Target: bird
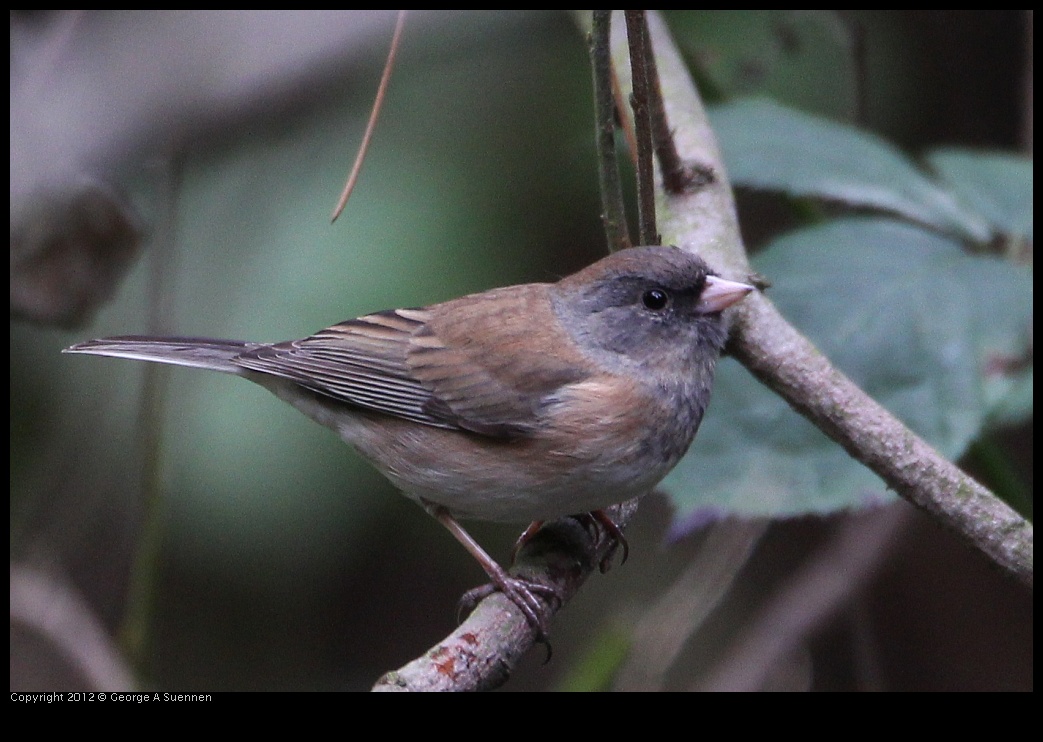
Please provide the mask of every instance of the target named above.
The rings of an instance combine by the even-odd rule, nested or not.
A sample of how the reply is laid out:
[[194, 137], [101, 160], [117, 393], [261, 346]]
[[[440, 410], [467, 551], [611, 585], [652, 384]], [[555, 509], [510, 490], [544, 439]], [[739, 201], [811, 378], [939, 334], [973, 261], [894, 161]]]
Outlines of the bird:
[[695, 253], [672, 246], [645, 246], [623, 249], [553, 283], [532, 283], [496, 288], [427, 306], [380, 311], [341, 322], [302, 339], [271, 343], [191, 337], [115, 336], [75, 344], [62, 351], [162, 363], [234, 374], [259, 384], [319, 423], [334, 430], [398, 488], [444, 525], [478, 562], [491, 580], [490, 589], [505, 592], [543, 639], [547, 635], [539, 601], [554, 590], [510, 575], [462, 528], [461, 519], [532, 523], [525, 533], [531, 535], [544, 520], [575, 514], [590, 514], [619, 537], [602, 509], [650, 492], [686, 453], [699, 427], [710, 397], [715, 367], [728, 335], [722, 312], [747, 296], [755, 287], [720, 277]]

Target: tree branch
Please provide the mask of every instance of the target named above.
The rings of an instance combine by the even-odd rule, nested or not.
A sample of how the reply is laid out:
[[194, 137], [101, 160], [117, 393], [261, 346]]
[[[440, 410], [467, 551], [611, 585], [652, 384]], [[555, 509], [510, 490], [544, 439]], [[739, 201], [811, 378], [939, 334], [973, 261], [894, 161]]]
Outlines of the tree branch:
[[[494, 689], [506, 681], [522, 657], [536, 641], [536, 632], [518, 608], [503, 594], [495, 593], [482, 600], [468, 618], [450, 635], [416, 659], [379, 679], [372, 690], [390, 692], [421, 691], [477, 691]], [[561, 598], [560, 604], [544, 605], [548, 619], [569, 601], [595, 569], [611, 555], [617, 545], [609, 538], [596, 539], [588, 528], [571, 518], [564, 518], [545, 525], [520, 551], [509, 573], [553, 587]], [[613, 521], [623, 530], [637, 509], [637, 500], [632, 500], [607, 510]]]
[[[763, 294], [752, 295], [735, 308], [729, 350], [749, 371], [874, 472], [898, 494], [938, 519], [1028, 586], [1033, 584], [1032, 525], [940, 454], [836, 369], [809, 340], [794, 329]], [[745, 279], [751, 272], [740, 237], [732, 194], [716, 143], [694, 84], [661, 16], [649, 14], [650, 36], [662, 82], [667, 116], [674, 129], [677, 148], [683, 160], [704, 171], [715, 173], [714, 181], [689, 193], [659, 193], [660, 228], [667, 242], [696, 250], [721, 272]], [[614, 37], [614, 53], [620, 73], [626, 68], [618, 63], [623, 44]]]
[[639, 245], [657, 245], [661, 243], [656, 224], [656, 193], [654, 172], [653, 135], [650, 108], [650, 77], [648, 61], [652, 56], [648, 41], [644, 10], [624, 10], [632, 78], [632, 92], [630, 96], [636, 137], [637, 186], [639, 226]]

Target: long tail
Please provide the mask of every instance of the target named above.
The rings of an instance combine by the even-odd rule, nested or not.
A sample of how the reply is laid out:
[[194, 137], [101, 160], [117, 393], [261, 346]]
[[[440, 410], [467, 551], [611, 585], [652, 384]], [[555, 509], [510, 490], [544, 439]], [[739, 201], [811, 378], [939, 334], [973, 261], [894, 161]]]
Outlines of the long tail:
[[148, 361], [206, 369], [241, 375], [247, 371], [232, 361], [236, 356], [248, 350], [265, 345], [260, 343], [204, 338], [129, 336], [121, 336], [97, 339], [77, 344], [63, 350], [64, 353], [81, 353]]

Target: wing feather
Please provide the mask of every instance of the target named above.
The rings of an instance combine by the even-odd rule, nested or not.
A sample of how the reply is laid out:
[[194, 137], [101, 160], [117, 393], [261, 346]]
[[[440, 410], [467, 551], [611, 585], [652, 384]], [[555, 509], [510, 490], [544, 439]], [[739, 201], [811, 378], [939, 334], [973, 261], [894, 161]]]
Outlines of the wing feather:
[[555, 400], [562, 386], [583, 380], [584, 359], [575, 352], [533, 356], [525, 342], [534, 331], [557, 321], [544, 288], [538, 285], [524, 285], [463, 297], [433, 308], [391, 310], [361, 317], [325, 329], [308, 338], [252, 349], [234, 358], [240, 367], [286, 378], [317, 393], [371, 410], [434, 426], [502, 437], [533, 434], [539, 427], [543, 408]]

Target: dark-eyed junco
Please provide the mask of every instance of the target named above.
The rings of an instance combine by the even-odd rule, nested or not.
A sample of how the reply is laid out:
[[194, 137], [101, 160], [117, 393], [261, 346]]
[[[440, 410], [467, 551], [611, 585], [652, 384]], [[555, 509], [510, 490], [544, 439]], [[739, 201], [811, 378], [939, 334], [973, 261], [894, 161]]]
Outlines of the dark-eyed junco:
[[717, 277], [699, 257], [674, 247], [638, 247], [618, 252], [552, 284], [527, 284], [495, 289], [422, 308], [387, 310], [343, 322], [303, 339], [272, 344], [213, 339], [123, 336], [76, 344], [65, 351], [160, 362], [232, 373], [258, 383], [320, 423], [334, 429], [398, 487], [444, 524], [481, 564], [497, 588], [507, 594], [542, 633], [537, 598], [541, 587], [510, 577], [458, 524], [456, 517], [525, 522], [590, 512], [648, 493], [685, 454], [699, 426], [710, 395], [715, 365], [727, 333], [720, 312], [745, 297], [754, 287]]

